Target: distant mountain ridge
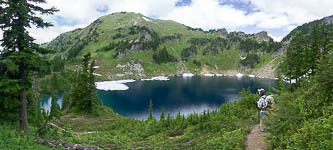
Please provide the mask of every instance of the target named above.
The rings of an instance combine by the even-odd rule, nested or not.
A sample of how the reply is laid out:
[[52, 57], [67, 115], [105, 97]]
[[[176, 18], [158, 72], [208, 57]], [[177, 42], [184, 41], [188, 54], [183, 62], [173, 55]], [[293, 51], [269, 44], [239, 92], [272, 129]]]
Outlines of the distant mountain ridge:
[[[199, 74], [212, 73], [230, 75], [234, 75], [240, 72], [247, 74], [253, 74], [274, 79], [278, 57], [283, 53], [283, 48], [282, 44], [288, 37], [292, 37], [301, 26], [292, 31], [288, 36], [283, 39], [282, 43], [276, 42], [264, 31], [253, 34], [246, 34], [243, 32], [229, 32], [225, 29], [211, 30], [205, 31], [199, 28], [192, 28], [170, 20], [164, 20], [154, 19], [135, 13], [120, 12], [101, 17], [83, 29], [78, 29], [68, 32], [62, 34], [44, 46], [57, 51], [53, 58], [67, 60], [67, 67], [74, 69], [75, 64], [73, 60], [80, 59], [86, 53], [91, 52], [93, 58], [100, 67], [97, 72], [102, 75], [101, 79], [107, 80], [125, 78], [143, 78], [152, 76], [181, 74], [186, 72], [190, 72]], [[265, 68], [269, 73], [260, 74], [260, 68]], [[332, 22], [332, 17], [326, 17], [327, 22]]]

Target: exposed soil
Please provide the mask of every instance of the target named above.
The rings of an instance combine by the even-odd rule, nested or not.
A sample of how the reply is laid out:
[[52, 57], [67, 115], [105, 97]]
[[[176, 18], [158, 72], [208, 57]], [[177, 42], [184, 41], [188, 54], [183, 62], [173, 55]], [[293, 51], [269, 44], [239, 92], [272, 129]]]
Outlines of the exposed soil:
[[264, 140], [265, 135], [266, 136], [270, 134], [267, 132], [260, 132], [259, 124], [257, 125], [252, 129], [251, 133], [247, 135], [247, 146], [246, 150], [267, 150], [269, 146], [268, 143], [267, 144]]
[[276, 67], [273, 63], [275, 59], [278, 59], [276, 58], [274, 59], [267, 64], [264, 65], [264, 66], [257, 70], [253, 72], [254, 75], [258, 77], [268, 78], [273, 79], [276, 77], [276, 73], [275, 73], [277, 68]]

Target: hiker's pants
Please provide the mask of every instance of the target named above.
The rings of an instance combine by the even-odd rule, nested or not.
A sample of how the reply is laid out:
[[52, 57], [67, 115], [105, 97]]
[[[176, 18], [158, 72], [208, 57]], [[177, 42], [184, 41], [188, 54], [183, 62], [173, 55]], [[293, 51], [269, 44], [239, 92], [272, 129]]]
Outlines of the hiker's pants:
[[267, 115], [265, 111], [261, 111], [260, 114], [260, 128], [263, 129], [264, 129], [265, 120], [264, 122], [264, 120], [266, 116]]

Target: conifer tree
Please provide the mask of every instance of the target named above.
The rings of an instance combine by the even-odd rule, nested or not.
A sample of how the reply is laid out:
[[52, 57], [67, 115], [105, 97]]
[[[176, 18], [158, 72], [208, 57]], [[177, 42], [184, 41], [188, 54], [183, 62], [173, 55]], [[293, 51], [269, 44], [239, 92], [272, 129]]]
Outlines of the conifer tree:
[[9, 79], [15, 80], [19, 80], [19, 84], [20, 88], [18, 95], [19, 95], [20, 107], [20, 125], [21, 129], [27, 129], [28, 125], [27, 114], [27, 90], [31, 89], [31, 80], [30, 78], [32, 71], [38, 71], [40, 64], [43, 59], [40, 54], [50, 52], [45, 49], [41, 48], [38, 44], [34, 43], [34, 38], [29, 35], [28, 28], [31, 28], [32, 25], [38, 28], [45, 28], [51, 26], [52, 24], [45, 22], [42, 18], [38, 16], [39, 14], [44, 15], [51, 15], [58, 10], [53, 7], [47, 10], [37, 5], [42, 4], [47, 2], [44, 0], [0, 0], [0, 29], [4, 31], [3, 35], [3, 39], [0, 41], [1, 45], [4, 49], [1, 53], [0, 61], [5, 62], [7, 68], [11, 63], [15, 70], [14, 75]]
[[167, 119], [166, 119], [168, 123], [171, 119], [171, 116], [169, 112], [167, 115]]
[[48, 120], [50, 121], [54, 119], [59, 119], [61, 115], [60, 107], [59, 106], [57, 102], [57, 98], [59, 98], [55, 95], [57, 94], [52, 94], [51, 106], [49, 118]]
[[90, 63], [89, 76], [89, 89], [91, 93], [90, 103], [91, 107], [91, 113], [94, 114], [99, 114], [98, 97], [96, 90], [95, 79], [94, 71], [95, 61], [92, 61], [91, 65]]
[[56, 73], [53, 73], [51, 80], [51, 85], [52, 89], [51, 90], [55, 92], [58, 92], [59, 88], [59, 86], [58, 77]]
[[93, 66], [95, 62], [92, 62], [89, 67], [89, 62], [91, 58], [91, 54], [89, 53], [84, 56], [82, 64], [82, 70], [79, 71], [77, 78], [75, 83], [73, 83], [73, 86], [70, 92], [70, 95], [68, 99], [70, 99], [71, 103], [70, 109], [73, 108], [75, 112], [83, 112], [91, 114], [98, 114], [98, 97], [96, 91], [94, 72]]
[[162, 112], [160, 118], [160, 120], [165, 120], [165, 115], [164, 108], [162, 108]]
[[153, 107], [152, 100], [150, 98], [149, 107], [149, 115], [148, 120], [149, 120], [153, 119], [152, 110], [152, 105]]

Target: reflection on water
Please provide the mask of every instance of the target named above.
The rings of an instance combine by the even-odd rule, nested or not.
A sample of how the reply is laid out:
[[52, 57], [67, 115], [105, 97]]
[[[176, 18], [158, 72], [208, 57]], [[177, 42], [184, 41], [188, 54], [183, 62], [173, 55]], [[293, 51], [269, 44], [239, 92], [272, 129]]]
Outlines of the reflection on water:
[[[153, 116], [159, 120], [160, 114], [163, 107], [165, 111], [165, 117], [169, 112], [171, 116], [176, 116], [179, 112], [183, 115], [187, 116], [187, 115], [195, 112], [197, 113], [201, 113], [205, 110], [218, 110], [223, 103], [231, 103], [242, 96], [238, 93], [244, 88], [251, 87], [251, 92], [255, 94], [258, 88], [264, 88], [267, 90], [272, 87], [277, 87], [278, 81], [274, 80], [244, 77], [240, 78], [234, 77], [205, 77], [196, 76], [192, 77], [175, 77], [168, 81], [138, 81], [131, 83], [126, 83], [130, 90], [124, 91], [98, 91], [99, 98], [103, 105], [112, 107], [115, 112], [121, 115], [141, 120], [147, 119], [149, 112], [149, 100], [151, 99], [153, 103]], [[51, 104], [51, 100], [50, 96], [45, 95], [41, 104], [41, 106], [47, 110], [50, 110]], [[63, 95], [58, 95], [58, 103], [61, 107], [62, 103]]]
[[185, 116], [193, 112], [200, 113], [206, 110], [216, 110], [224, 103], [231, 103], [242, 96], [238, 93], [244, 88], [251, 87], [251, 90], [254, 94], [258, 88], [263, 88], [267, 89], [273, 87], [277, 87], [278, 82], [274, 80], [253, 78], [244, 77], [239, 79], [235, 77], [203, 77], [196, 76], [189, 78], [175, 77], [168, 81], [138, 81], [131, 83], [127, 83], [130, 89], [126, 91], [99, 91], [99, 97], [102, 101], [104, 105], [112, 107], [114, 111], [124, 116], [141, 120], [146, 119], [149, 113], [149, 100], [152, 99], [153, 105], [153, 116], [158, 119], [160, 116], [162, 108], [164, 108], [166, 115], [168, 112], [172, 116], [176, 116], [178, 112], [185, 115]]
[[[40, 106], [47, 112], [49, 112], [51, 108], [52, 97], [49, 95], [43, 95], [42, 97], [42, 101], [40, 102]], [[57, 94], [57, 102], [60, 107], [61, 109], [62, 107], [63, 94]]]

